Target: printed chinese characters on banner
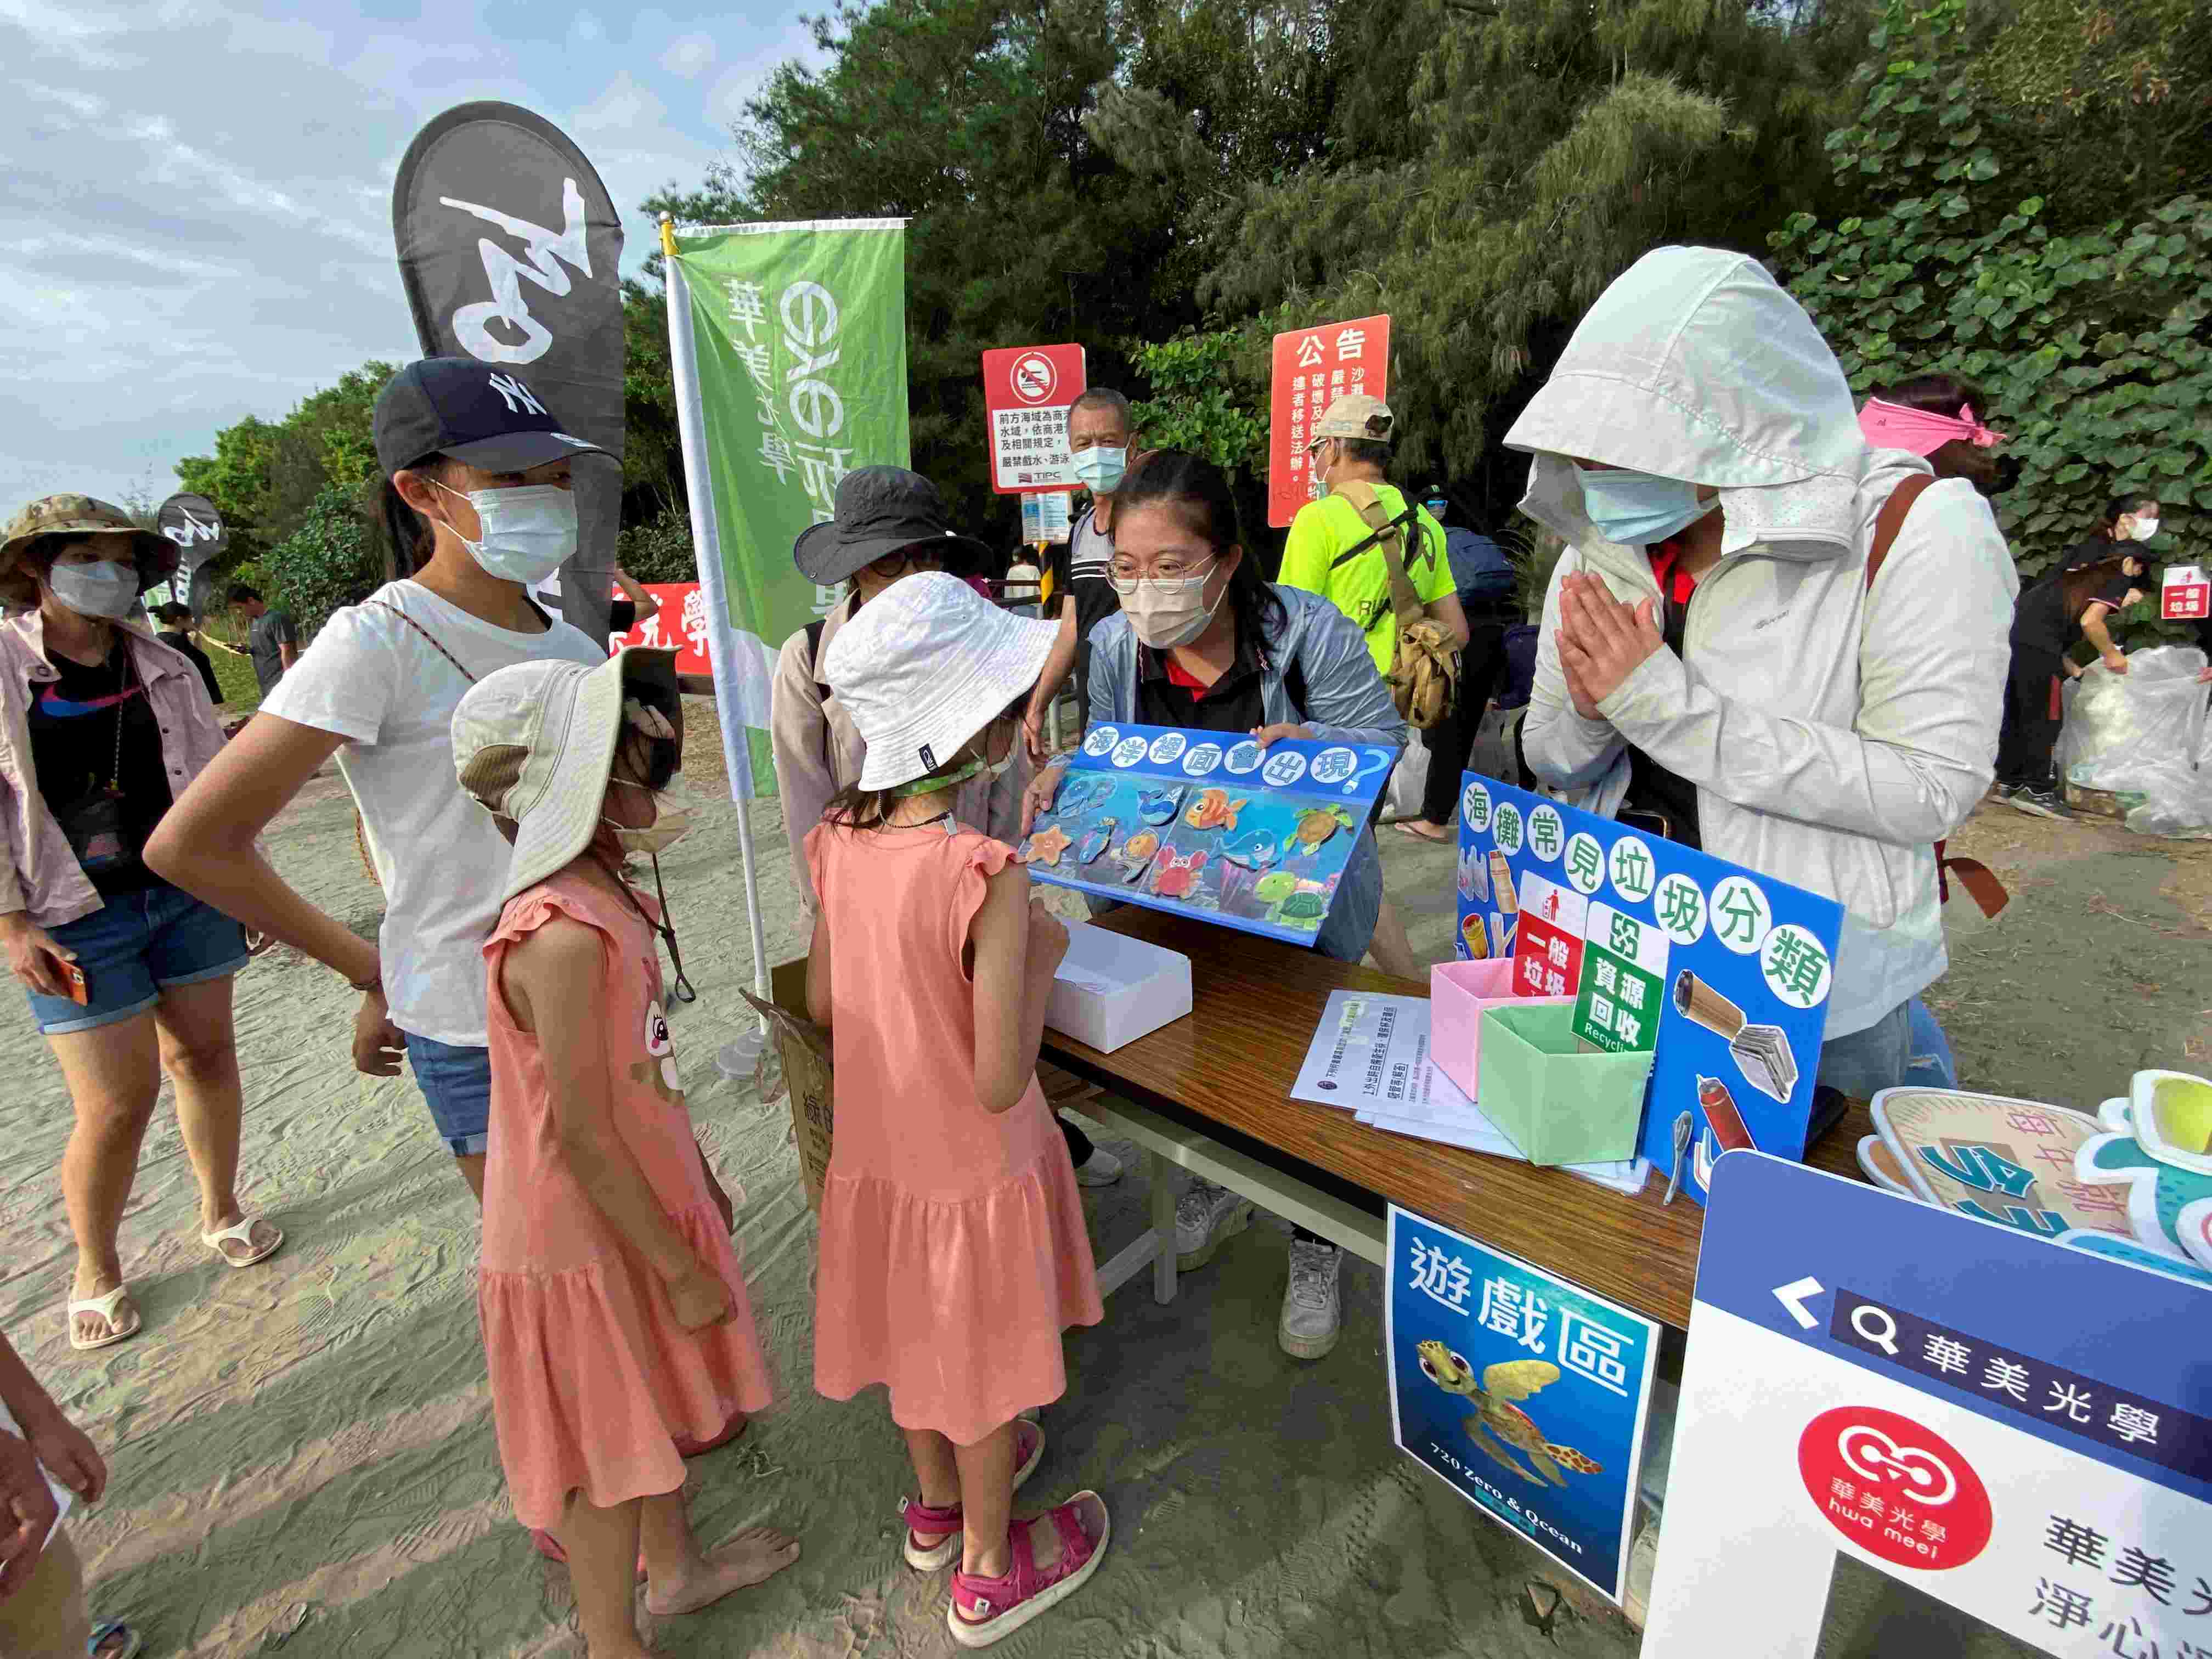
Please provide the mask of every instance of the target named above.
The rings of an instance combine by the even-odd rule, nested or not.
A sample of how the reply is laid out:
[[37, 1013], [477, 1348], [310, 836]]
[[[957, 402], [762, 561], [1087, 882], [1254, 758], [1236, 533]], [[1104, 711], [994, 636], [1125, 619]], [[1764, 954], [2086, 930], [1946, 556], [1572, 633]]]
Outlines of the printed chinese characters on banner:
[[1269, 448], [1269, 525], [1278, 528], [1288, 526], [1298, 509], [1319, 492], [1305, 454], [1315, 424], [1337, 397], [1353, 392], [1387, 398], [1390, 318], [1380, 315], [1279, 333], [1273, 339]]
[[681, 673], [711, 674], [708, 642], [708, 631], [705, 603], [699, 583], [647, 585], [645, 591], [661, 603], [659, 611], [614, 638], [610, 651], [633, 646], [677, 650], [676, 672]]

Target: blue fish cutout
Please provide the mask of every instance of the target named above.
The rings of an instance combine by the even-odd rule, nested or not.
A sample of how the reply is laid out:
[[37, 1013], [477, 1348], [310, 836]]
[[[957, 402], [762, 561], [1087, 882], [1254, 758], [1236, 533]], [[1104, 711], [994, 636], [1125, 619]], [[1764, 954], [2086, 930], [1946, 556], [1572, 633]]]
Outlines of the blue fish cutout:
[[1277, 836], [1267, 831], [1255, 830], [1220, 848], [1220, 856], [1229, 861], [1251, 870], [1266, 870], [1278, 862], [1281, 855], [1280, 843]]
[[1174, 819], [1185, 793], [1185, 787], [1176, 786], [1170, 787], [1140, 790], [1138, 799], [1139, 815], [1146, 823], [1155, 825], [1165, 824]]
[[1110, 780], [1097, 777], [1078, 777], [1064, 784], [1055, 799], [1052, 811], [1053, 816], [1064, 817], [1077, 815], [1105, 799], [1111, 793], [1113, 786]]
[[1079, 866], [1091, 863], [1104, 851], [1112, 833], [1118, 826], [1118, 819], [1110, 816], [1101, 818], [1078, 840], [1073, 849], [1073, 862]]

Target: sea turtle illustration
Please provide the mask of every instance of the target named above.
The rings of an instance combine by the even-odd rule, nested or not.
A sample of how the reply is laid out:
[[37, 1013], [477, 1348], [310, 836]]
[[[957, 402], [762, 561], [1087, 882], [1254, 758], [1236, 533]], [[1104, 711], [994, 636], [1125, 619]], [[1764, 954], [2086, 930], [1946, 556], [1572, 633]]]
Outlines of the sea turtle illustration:
[[[1286, 900], [1297, 892], [1298, 878], [1291, 872], [1278, 869], [1271, 871], [1261, 876], [1253, 886], [1254, 896], [1274, 912]], [[1268, 920], [1278, 920], [1277, 914], [1271, 914]]]
[[1298, 811], [1292, 835], [1292, 852], [1294, 855], [1313, 854], [1339, 831], [1353, 828], [1357, 820], [1341, 805], [1303, 809]]
[[1073, 839], [1056, 824], [1035, 832], [1028, 840], [1022, 851], [1023, 861], [1030, 863], [1058, 866], [1062, 854], [1073, 844]]
[[1294, 926], [1318, 925], [1327, 914], [1326, 899], [1319, 892], [1301, 890], [1285, 898], [1275, 910], [1275, 917], [1279, 921]]
[[1280, 858], [1280, 842], [1273, 833], [1255, 829], [1220, 848], [1220, 856], [1229, 861], [1255, 871], [1265, 870], [1274, 865]]
[[[1532, 1484], [1568, 1485], [1561, 1467], [1583, 1474], [1601, 1473], [1601, 1466], [1572, 1448], [1547, 1441], [1532, 1419], [1511, 1402], [1527, 1399], [1559, 1378], [1559, 1369], [1546, 1360], [1528, 1359], [1500, 1362], [1485, 1368], [1479, 1383], [1468, 1360], [1433, 1338], [1416, 1344], [1423, 1374], [1443, 1391], [1465, 1395], [1472, 1407], [1462, 1425], [1474, 1443], [1495, 1462]], [[1533, 1474], [1510, 1452], [1517, 1449], [1540, 1474]]]
[[1181, 855], [1170, 849], [1162, 856], [1153, 890], [1158, 897], [1182, 898], [1189, 896], [1196, 888], [1200, 871], [1207, 861], [1207, 854], [1200, 850]]
[[1140, 790], [1138, 798], [1138, 814], [1146, 824], [1163, 825], [1173, 821], [1186, 791], [1182, 786]]
[[1073, 851], [1073, 861], [1078, 866], [1091, 864], [1104, 851], [1114, 830], [1118, 827], [1118, 819], [1110, 815], [1097, 819], [1076, 842]]
[[1210, 787], [1200, 791], [1185, 816], [1185, 822], [1192, 828], [1200, 830], [1233, 830], [1237, 828], [1238, 813], [1249, 804], [1249, 798], [1231, 799], [1227, 789]]

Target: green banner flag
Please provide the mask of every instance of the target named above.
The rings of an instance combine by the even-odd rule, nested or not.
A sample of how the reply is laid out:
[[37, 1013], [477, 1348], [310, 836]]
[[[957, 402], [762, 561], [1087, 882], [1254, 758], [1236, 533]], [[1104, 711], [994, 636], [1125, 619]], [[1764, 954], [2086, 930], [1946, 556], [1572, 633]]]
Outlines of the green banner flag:
[[784, 641], [837, 603], [840, 590], [818, 588], [797, 572], [792, 544], [808, 525], [831, 519], [837, 482], [856, 466], [909, 464], [909, 444], [903, 291], [903, 219], [755, 225], [675, 232], [663, 239], [669, 258], [672, 356], [696, 546], [732, 793], [740, 797], [775, 793], [768, 738], [774, 663]]

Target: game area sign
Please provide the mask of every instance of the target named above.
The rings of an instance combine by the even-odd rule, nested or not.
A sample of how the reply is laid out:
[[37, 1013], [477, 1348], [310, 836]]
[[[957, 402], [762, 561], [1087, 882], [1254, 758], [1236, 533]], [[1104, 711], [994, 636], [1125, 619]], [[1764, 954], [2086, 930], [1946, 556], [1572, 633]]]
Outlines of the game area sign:
[[1107, 723], [1092, 726], [1059, 789], [1052, 811], [1040, 816], [1019, 853], [1033, 878], [1110, 899], [1163, 909], [1295, 944], [1313, 944], [1397, 754], [1385, 745], [1285, 739], [1266, 748], [1235, 734]]
[[1573, 997], [1575, 1035], [1597, 1049], [1652, 1052], [1654, 1064], [1639, 1152], [1701, 1202], [1712, 1164], [1723, 1151], [1753, 1148], [1796, 1159], [1804, 1155], [1842, 915], [1840, 905], [1773, 878], [1470, 772], [1463, 787], [1458, 882], [1462, 956], [1512, 958], [1516, 994]]

